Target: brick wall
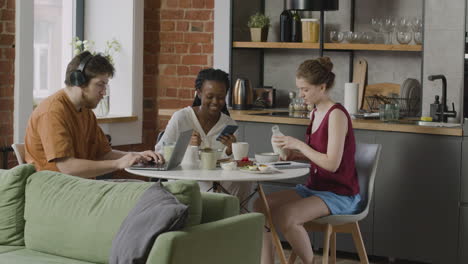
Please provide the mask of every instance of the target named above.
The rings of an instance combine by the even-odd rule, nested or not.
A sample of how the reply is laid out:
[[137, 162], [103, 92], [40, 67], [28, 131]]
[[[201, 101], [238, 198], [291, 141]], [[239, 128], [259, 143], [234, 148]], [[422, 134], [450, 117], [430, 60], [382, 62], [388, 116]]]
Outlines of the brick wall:
[[[13, 120], [14, 102], [13, 98], [14, 94], [14, 70], [15, 50], [14, 46], [15, 38], [15, 0], [0, 0], [0, 147], [10, 146], [13, 142]], [[10, 167], [15, 165], [15, 158], [11, 152], [9, 156], [10, 158], [9, 165]], [[2, 153], [0, 154], [2, 161], [3, 159]]]
[[[143, 128], [143, 144], [123, 146], [118, 146], [119, 149], [136, 151], [153, 148], [156, 140], [156, 134], [166, 126], [168, 119], [158, 117], [158, 108], [181, 108], [192, 104], [194, 93], [194, 81], [197, 74], [200, 69], [213, 66], [213, 36], [214, 0], [145, 0], [144, 13], [144, 75]], [[14, 78], [14, 37], [15, 28], [14, 19], [15, 13], [14, 6], [15, 0], [0, 0], [0, 146], [9, 145], [13, 142], [13, 100]]]

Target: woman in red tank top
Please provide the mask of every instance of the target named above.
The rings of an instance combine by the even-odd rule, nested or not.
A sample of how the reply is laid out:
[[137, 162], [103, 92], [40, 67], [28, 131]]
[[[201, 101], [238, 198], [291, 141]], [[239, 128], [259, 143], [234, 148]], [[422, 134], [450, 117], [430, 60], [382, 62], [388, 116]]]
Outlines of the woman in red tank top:
[[[332, 71], [333, 65], [328, 56], [312, 60], [307, 60], [300, 65], [296, 73], [296, 84], [305, 103], [317, 107], [312, 111], [311, 122], [306, 133], [306, 141], [287, 136], [275, 137], [274, 142], [280, 147], [286, 149], [288, 153], [287, 160], [309, 160], [311, 165], [310, 174], [305, 184], [296, 186], [296, 190], [288, 190], [272, 193], [267, 196], [275, 227], [281, 231], [303, 263], [313, 263], [314, 256], [308, 234], [304, 228], [303, 224], [314, 219], [332, 214], [352, 214], [358, 212], [360, 199], [358, 181], [354, 162], [355, 140], [350, 116], [342, 105], [331, 100], [328, 91], [333, 87], [335, 75]], [[262, 264], [274, 263], [273, 248], [270, 234], [265, 232], [262, 254]], [[265, 212], [261, 202], [257, 200], [254, 206], [256, 211]]]

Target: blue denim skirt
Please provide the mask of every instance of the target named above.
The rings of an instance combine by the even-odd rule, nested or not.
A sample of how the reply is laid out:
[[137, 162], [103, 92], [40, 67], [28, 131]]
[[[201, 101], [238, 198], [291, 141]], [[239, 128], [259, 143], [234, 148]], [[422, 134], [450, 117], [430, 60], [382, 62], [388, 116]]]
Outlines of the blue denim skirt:
[[360, 203], [361, 199], [360, 193], [353, 196], [345, 196], [336, 194], [332, 192], [324, 191], [320, 191], [312, 190], [302, 184], [298, 184], [295, 188], [296, 191], [301, 197], [306, 198], [312, 196], [316, 196], [322, 199], [325, 203], [329, 209], [332, 215], [349, 215], [359, 213], [361, 209]]

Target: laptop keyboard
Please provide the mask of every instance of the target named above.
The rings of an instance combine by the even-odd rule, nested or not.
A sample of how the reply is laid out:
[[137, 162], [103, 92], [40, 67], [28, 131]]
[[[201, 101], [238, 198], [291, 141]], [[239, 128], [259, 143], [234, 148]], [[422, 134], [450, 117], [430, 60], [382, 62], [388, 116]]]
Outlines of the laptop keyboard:
[[166, 170], [166, 164], [156, 163], [152, 162], [150, 163], [138, 163], [133, 165], [132, 168], [145, 168], [157, 170]]

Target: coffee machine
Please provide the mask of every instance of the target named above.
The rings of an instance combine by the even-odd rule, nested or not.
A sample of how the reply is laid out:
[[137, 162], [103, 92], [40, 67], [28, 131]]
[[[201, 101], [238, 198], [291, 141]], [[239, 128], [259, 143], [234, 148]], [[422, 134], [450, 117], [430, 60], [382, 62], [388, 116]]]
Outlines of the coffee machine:
[[232, 92], [232, 108], [236, 110], [246, 110], [251, 108], [253, 104], [253, 90], [251, 84], [249, 80], [245, 78], [238, 78], [235, 83], [234, 88]]

